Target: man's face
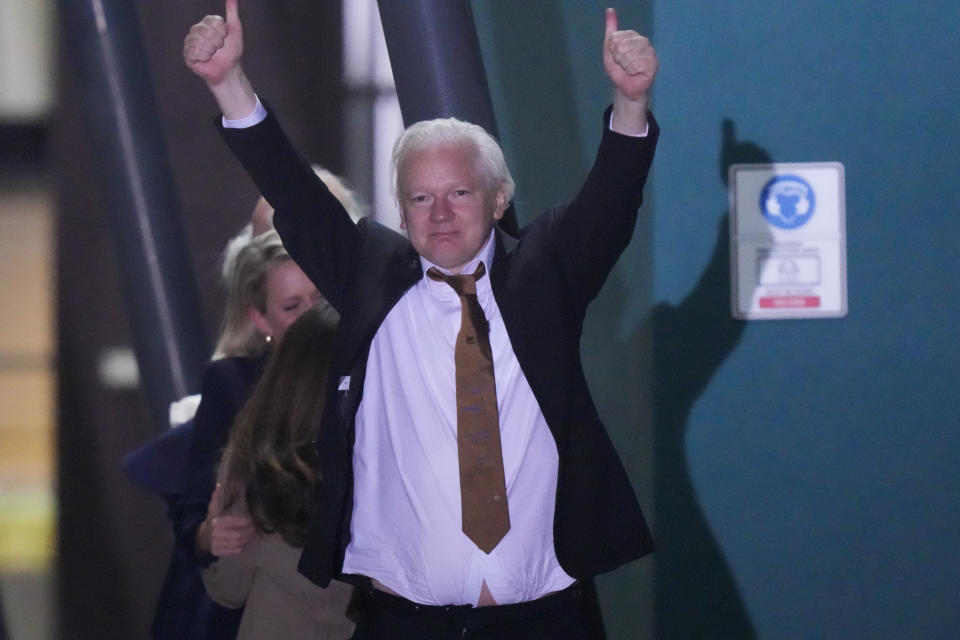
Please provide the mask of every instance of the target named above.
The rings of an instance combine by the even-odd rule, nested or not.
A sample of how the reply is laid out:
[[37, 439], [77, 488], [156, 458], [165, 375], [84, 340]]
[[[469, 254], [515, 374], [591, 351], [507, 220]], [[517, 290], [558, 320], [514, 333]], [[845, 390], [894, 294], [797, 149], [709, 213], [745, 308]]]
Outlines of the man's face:
[[449, 144], [416, 151], [408, 157], [399, 176], [400, 190], [401, 226], [406, 229], [410, 240], [417, 252], [429, 261], [454, 273], [458, 273], [482, 248], [495, 221], [501, 218], [506, 207], [505, 197], [502, 191], [493, 191], [476, 167], [476, 152], [467, 146]]

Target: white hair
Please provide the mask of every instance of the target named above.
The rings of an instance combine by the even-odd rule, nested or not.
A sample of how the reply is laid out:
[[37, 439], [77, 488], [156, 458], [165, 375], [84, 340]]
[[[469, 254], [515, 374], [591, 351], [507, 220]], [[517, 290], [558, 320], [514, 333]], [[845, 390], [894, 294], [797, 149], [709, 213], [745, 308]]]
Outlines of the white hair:
[[394, 194], [399, 204], [402, 200], [400, 189], [399, 178], [407, 161], [412, 154], [427, 148], [449, 145], [462, 145], [477, 152], [477, 167], [491, 193], [502, 190], [506, 197], [505, 202], [511, 202], [515, 188], [515, 183], [509, 171], [501, 148], [495, 139], [480, 126], [454, 118], [442, 118], [417, 122], [407, 128], [396, 141], [392, 154], [392, 182]]

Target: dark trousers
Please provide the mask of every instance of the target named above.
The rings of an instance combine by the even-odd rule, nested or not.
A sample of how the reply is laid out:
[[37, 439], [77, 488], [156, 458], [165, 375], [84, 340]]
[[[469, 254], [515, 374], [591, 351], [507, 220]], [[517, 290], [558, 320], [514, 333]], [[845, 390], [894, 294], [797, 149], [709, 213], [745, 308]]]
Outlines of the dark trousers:
[[361, 588], [355, 603], [357, 627], [352, 640], [390, 640], [405, 639], [428, 640], [461, 640], [465, 638], [475, 638], [487, 640], [529, 640], [561, 638], [565, 640], [601, 640], [605, 638], [595, 592], [591, 581], [587, 584], [576, 583], [567, 589], [530, 602], [486, 607], [460, 606], [434, 606], [422, 605], [370, 588]]

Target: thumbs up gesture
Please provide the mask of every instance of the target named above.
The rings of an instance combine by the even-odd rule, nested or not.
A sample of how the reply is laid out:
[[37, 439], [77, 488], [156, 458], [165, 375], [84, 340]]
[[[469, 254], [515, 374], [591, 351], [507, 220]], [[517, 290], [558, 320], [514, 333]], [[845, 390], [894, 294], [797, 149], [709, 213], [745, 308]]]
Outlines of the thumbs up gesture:
[[197, 75], [203, 79], [212, 87], [221, 84], [231, 72], [238, 68], [243, 51], [243, 34], [238, 12], [238, 0], [226, 0], [225, 17], [217, 15], [207, 15], [198, 23], [191, 27], [184, 41], [183, 55], [186, 65]]
[[230, 119], [238, 119], [251, 115], [256, 105], [256, 95], [240, 64], [243, 52], [243, 31], [238, 10], [238, 0], [226, 0], [224, 16], [208, 15], [191, 27], [184, 41], [183, 56], [187, 67], [204, 80], [217, 102], [224, 116]]
[[606, 28], [603, 49], [603, 61], [605, 70], [616, 90], [622, 97], [635, 102], [647, 100], [647, 94], [652, 84], [659, 65], [654, 49], [647, 38], [632, 30], [619, 30], [616, 9], [608, 8], [605, 15]]

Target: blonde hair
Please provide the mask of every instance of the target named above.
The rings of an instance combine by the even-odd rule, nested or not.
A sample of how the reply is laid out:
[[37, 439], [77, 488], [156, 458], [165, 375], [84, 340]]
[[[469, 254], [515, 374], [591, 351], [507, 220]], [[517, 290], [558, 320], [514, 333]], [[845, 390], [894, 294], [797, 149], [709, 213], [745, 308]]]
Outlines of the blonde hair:
[[229, 289], [230, 280], [234, 272], [238, 254], [250, 241], [254, 236], [252, 223], [248, 223], [233, 237], [228, 242], [222, 254], [221, 273], [221, 281], [225, 290]]
[[[227, 292], [224, 316], [219, 339], [212, 359], [227, 357], [256, 357], [266, 350], [266, 340], [249, 318], [249, 308], [255, 308], [263, 314], [266, 310], [266, 280], [269, 273], [276, 265], [291, 259], [284, 248], [276, 231], [271, 230], [257, 236], [251, 237], [244, 244], [236, 237], [228, 245], [223, 274]], [[232, 246], [235, 240], [240, 247]]]
[[[272, 228], [258, 235], [254, 235], [254, 222], [244, 226], [239, 233], [229, 240], [223, 252], [221, 277], [226, 293], [226, 305], [219, 338], [212, 359], [243, 356], [258, 356], [266, 350], [266, 340], [249, 317], [248, 309], [252, 306], [264, 313], [266, 294], [264, 284], [268, 273], [276, 263], [290, 258], [283, 248], [278, 235]], [[344, 207], [355, 223], [367, 215], [367, 210], [359, 195], [347, 186], [345, 180], [321, 166], [314, 163], [311, 168]], [[254, 218], [259, 211], [262, 217], [261, 224], [272, 224], [273, 210], [261, 196], [254, 210]], [[270, 211], [261, 211], [264, 204]]]

